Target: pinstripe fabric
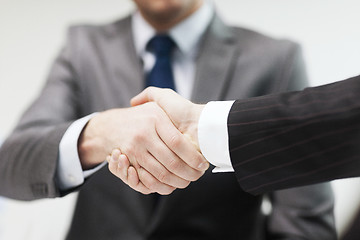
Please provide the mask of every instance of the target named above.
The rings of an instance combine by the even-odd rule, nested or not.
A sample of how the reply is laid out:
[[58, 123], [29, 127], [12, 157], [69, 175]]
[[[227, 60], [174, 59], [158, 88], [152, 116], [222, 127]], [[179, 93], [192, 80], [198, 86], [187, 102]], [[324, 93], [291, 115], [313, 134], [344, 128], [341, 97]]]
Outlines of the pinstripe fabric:
[[239, 100], [235, 102], [229, 114], [228, 122], [230, 155], [238, 180], [243, 188], [250, 193], [257, 194], [265, 192], [346, 177], [360, 176], [360, 76], [343, 81], [314, 88], [308, 88], [303, 91], [272, 95], [245, 100]]

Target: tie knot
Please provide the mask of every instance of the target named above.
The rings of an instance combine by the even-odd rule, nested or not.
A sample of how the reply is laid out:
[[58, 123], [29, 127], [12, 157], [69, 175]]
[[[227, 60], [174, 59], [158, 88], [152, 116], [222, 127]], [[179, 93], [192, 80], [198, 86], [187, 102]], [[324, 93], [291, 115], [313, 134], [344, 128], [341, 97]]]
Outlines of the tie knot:
[[175, 45], [174, 40], [173, 42], [172, 38], [167, 35], [155, 35], [154, 37], [149, 40], [148, 45], [149, 50], [154, 52], [156, 56], [162, 55], [163, 56], [170, 56], [171, 53]]

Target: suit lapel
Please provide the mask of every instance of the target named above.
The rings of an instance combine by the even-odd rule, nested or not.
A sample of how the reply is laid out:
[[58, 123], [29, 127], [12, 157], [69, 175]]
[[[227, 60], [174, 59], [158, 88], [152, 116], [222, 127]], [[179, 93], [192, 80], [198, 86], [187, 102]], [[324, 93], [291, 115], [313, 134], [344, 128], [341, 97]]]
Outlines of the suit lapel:
[[215, 15], [204, 37], [202, 46], [199, 50], [197, 61], [197, 67], [195, 81], [193, 90], [191, 100], [197, 103], [203, 103], [212, 100], [218, 100], [222, 99], [225, 91], [229, 85], [229, 81], [231, 78], [233, 71], [235, 62], [235, 58], [238, 54], [236, 44], [231, 28], [227, 26]]
[[136, 95], [143, 90], [144, 86], [143, 68], [142, 66], [141, 59], [137, 56], [134, 44], [133, 35], [131, 27], [131, 17], [128, 17], [111, 25], [112, 29], [109, 30], [108, 44], [106, 44], [108, 56], [112, 56], [107, 63], [109, 66], [109, 70], [115, 82], [115, 85], [119, 95], [121, 94], [121, 98], [128, 103], [130, 98]]

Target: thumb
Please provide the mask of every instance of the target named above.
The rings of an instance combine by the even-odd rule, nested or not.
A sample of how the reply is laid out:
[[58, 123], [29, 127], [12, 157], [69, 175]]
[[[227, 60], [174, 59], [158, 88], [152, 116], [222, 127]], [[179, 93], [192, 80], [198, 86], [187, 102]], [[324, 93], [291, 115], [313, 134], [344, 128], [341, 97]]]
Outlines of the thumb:
[[131, 106], [136, 106], [149, 102], [154, 101], [152, 92], [159, 88], [152, 87], [148, 87], [140, 93], [132, 98], [130, 102]]

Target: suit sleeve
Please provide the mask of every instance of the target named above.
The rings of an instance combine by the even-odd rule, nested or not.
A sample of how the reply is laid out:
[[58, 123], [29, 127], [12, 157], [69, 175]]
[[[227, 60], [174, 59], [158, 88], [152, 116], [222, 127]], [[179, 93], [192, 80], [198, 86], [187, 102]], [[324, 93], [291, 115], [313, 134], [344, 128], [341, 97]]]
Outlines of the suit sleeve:
[[63, 135], [69, 126], [75, 119], [79, 118], [79, 101], [81, 94], [77, 83], [73, 66], [70, 60], [73, 58], [70, 44], [67, 44], [53, 65], [46, 83], [39, 96], [22, 116], [20, 121], [14, 130], [7, 139], [0, 150], [0, 194], [7, 197], [23, 200], [31, 200], [41, 198], [55, 197], [60, 195], [55, 179], [55, 173], [59, 150], [59, 144]]
[[[267, 239], [271, 240], [300, 239], [316, 240], [317, 239], [336, 239], [335, 225], [333, 211], [334, 205], [334, 201], [332, 189], [330, 183], [320, 183], [320, 184], [277, 191], [269, 193], [269, 198], [272, 205], [272, 210], [267, 218], [266, 227]], [[303, 90], [308, 84], [308, 80], [301, 49], [297, 44], [292, 44], [283, 64], [279, 63], [278, 68], [282, 69], [280, 91]]]
[[228, 119], [230, 157], [239, 183], [244, 190], [253, 194], [257, 194], [275, 190], [321, 182], [342, 178], [360, 176], [359, 146], [360, 140], [360, 99], [358, 95], [360, 88], [360, 76], [343, 81], [314, 88], [308, 88], [302, 91], [271, 95], [244, 100], [236, 101], [231, 108]]

